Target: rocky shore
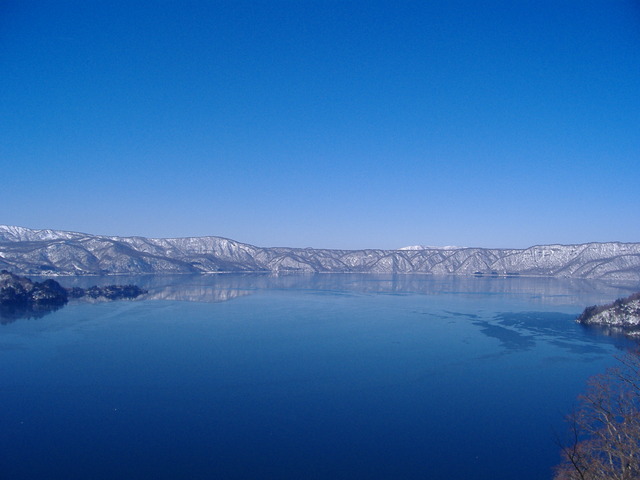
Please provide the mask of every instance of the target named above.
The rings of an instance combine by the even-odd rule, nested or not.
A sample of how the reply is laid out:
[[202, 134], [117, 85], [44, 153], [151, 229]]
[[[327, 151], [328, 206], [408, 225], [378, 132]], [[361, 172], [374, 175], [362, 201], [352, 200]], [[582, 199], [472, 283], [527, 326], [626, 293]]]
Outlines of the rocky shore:
[[587, 307], [577, 319], [577, 322], [586, 325], [593, 325], [612, 328], [626, 335], [640, 338], [640, 291], [625, 298], [621, 298], [609, 304], [604, 305]]
[[116, 300], [121, 299], [132, 299], [148, 292], [134, 285], [110, 285], [102, 287], [94, 286], [85, 289], [77, 287], [66, 289], [54, 280], [49, 279], [41, 282], [35, 282], [27, 278], [2, 270], [0, 274], [0, 316], [12, 320], [16, 318], [28, 316], [41, 316], [65, 305], [70, 299], [86, 297], [92, 299]]

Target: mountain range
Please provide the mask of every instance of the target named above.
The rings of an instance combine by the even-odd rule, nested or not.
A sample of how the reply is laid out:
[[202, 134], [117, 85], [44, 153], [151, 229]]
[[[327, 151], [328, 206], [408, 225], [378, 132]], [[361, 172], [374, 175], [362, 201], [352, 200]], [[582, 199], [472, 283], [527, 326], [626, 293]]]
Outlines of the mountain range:
[[534, 246], [524, 249], [504, 249], [457, 247], [412, 247], [394, 250], [371, 249], [353, 250], [277, 247], [259, 247], [216, 236], [172, 238], [116, 237], [46, 229], [38, 230], [14, 226], [0, 225], [0, 268], [22, 275], [96, 275], [143, 274], [245, 272], [298, 273], [328, 272], [335, 273], [373, 273], [483, 275], [526, 275], [640, 281], [640, 243], [623, 243], [617, 242]]

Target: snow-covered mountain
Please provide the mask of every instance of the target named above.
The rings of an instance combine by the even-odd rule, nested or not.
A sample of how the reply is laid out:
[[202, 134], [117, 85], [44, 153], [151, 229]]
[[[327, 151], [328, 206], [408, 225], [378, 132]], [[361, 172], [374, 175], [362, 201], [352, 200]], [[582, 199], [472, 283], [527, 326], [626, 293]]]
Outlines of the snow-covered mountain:
[[109, 274], [248, 272], [337, 272], [372, 273], [418, 273], [472, 275], [529, 275], [630, 280], [640, 281], [640, 243], [592, 243], [577, 245], [556, 245], [536, 246], [525, 249], [497, 249], [452, 247], [422, 247], [418, 249], [390, 250], [337, 250], [302, 248], [263, 248], [220, 237], [155, 238], [102, 236], [54, 230], [36, 230], [20, 227], [0, 225], [0, 268], [22, 275], [84, 275]]
[[465, 247], [451, 246], [446, 246], [436, 247], [432, 246], [416, 245], [411, 245], [413, 246], [408, 246], [399, 248], [398, 250], [423, 250], [432, 249], [451, 250], [460, 249]]

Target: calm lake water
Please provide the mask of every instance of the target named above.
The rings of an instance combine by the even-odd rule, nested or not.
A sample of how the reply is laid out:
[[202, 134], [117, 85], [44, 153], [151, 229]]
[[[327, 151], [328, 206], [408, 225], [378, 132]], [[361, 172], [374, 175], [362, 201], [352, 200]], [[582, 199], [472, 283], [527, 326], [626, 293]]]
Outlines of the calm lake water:
[[271, 276], [259, 275], [57, 279], [66, 286], [134, 282], [150, 290], [142, 300], [91, 304], [80, 301], [38, 318], [4, 318], [0, 330], [0, 477], [10, 479], [473, 479], [548, 479], [559, 457], [553, 431], [564, 432], [563, 420], [589, 377], [614, 364], [614, 354], [631, 345], [628, 340], [581, 327], [572, 320], [585, 306], [626, 296], [640, 286], [557, 279], [350, 275]]

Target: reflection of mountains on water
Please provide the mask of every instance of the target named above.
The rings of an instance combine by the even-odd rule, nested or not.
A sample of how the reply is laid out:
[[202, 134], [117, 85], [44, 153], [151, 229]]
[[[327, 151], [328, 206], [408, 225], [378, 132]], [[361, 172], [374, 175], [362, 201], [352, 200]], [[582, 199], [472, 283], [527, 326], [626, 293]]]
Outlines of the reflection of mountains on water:
[[28, 304], [26, 305], [0, 305], [0, 324], [5, 325], [20, 319], [39, 319], [63, 307], [65, 305], [37, 304]]
[[175, 286], [168, 286], [155, 290], [144, 296], [144, 299], [157, 300], [170, 300], [200, 302], [207, 302], [211, 303], [228, 301], [239, 297], [251, 294], [253, 292], [231, 288], [221, 288], [221, 286], [207, 286], [187, 285], [185, 286], [177, 285]]
[[65, 287], [114, 284], [135, 284], [150, 292], [138, 299], [171, 300], [206, 302], [222, 302], [261, 291], [278, 290], [299, 290], [352, 293], [357, 294], [417, 294], [432, 295], [449, 294], [482, 295], [498, 294], [521, 295], [534, 303], [547, 304], [559, 304], [574, 303], [581, 308], [588, 304], [608, 302], [620, 296], [620, 290], [631, 292], [639, 288], [638, 284], [594, 280], [541, 277], [474, 277], [407, 274], [315, 274], [289, 275], [257, 274], [225, 274], [203, 275], [186, 275], [107, 276], [103, 277], [55, 277]]

